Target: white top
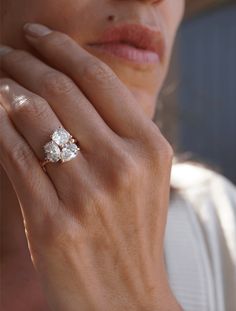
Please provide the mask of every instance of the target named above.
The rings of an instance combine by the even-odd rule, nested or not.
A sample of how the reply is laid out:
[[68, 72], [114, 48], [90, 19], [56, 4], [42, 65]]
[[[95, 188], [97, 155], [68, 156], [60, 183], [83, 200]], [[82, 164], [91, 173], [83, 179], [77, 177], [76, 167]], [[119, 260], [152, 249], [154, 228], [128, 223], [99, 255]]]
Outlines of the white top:
[[214, 172], [199, 165], [194, 165], [190, 163], [173, 164], [171, 179], [171, 184], [179, 189], [170, 201], [170, 205], [166, 230], [165, 243], [165, 251], [166, 263], [170, 284], [175, 295], [185, 311], [236, 311], [236, 187], [225, 178]]

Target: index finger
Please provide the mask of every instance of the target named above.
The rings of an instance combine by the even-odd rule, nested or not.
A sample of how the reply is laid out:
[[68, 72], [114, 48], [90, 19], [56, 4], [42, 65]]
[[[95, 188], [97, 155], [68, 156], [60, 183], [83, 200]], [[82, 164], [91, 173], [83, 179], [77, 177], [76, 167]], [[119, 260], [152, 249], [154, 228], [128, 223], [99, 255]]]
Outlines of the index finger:
[[49, 61], [52, 66], [63, 72], [74, 80], [86, 96], [91, 102], [104, 120], [115, 132], [124, 137], [136, 137], [142, 128], [150, 121], [144, 114], [141, 108], [137, 103], [131, 93], [124, 85], [115, 74], [110, 67], [78, 45], [72, 38], [65, 34], [57, 31], [53, 31], [43, 25], [37, 24], [27, 24], [24, 28], [27, 35], [26, 37], [28, 40], [40, 54]]

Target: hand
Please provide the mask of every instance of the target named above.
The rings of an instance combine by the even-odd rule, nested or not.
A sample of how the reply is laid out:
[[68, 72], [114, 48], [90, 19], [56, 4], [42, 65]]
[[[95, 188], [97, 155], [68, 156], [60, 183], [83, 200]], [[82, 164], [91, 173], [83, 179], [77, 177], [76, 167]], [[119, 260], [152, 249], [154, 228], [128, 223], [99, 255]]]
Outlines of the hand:
[[[169, 184], [172, 159], [172, 149], [155, 124], [146, 117], [134, 98], [109, 67], [83, 49], [78, 44], [65, 34], [45, 28], [41, 35], [34, 32], [27, 36], [28, 41], [43, 58], [45, 62], [22, 50], [12, 50], [1, 56], [2, 69], [9, 77], [1, 78], [0, 133], [1, 150], [0, 161], [12, 183], [18, 197], [22, 209], [29, 248], [34, 265], [38, 272], [50, 306], [57, 311], [110, 310], [162, 310], [179, 310], [179, 306], [173, 296], [168, 284], [163, 257], [163, 241], [169, 197]], [[47, 174], [42, 170], [39, 161], [43, 159], [43, 146], [49, 139], [51, 133], [62, 124], [79, 142], [81, 150], [78, 157], [71, 161], [61, 164], [47, 164]]]

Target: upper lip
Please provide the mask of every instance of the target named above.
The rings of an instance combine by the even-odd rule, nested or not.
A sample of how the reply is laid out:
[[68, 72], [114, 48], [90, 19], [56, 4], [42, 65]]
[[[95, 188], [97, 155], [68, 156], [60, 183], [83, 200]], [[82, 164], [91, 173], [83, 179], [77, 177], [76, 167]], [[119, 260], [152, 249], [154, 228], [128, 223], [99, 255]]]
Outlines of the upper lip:
[[163, 57], [164, 49], [164, 40], [162, 32], [159, 30], [154, 30], [146, 26], [139, 24], [124, 24], [122, 25], [114, 26], [109, 28], [105, 30], [101, 37], [96, 43], [92, 44], [93, 45], [112, 43], [121, 43], [128, 44], [140, 49], [156, 52], [161, 59]]

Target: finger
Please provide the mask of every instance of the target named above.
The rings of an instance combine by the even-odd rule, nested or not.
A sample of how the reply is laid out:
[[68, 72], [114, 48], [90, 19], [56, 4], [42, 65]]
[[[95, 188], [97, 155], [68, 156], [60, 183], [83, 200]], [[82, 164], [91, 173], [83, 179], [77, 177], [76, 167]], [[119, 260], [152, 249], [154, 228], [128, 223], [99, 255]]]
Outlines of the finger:
[[[58, 202], [58, 198], [56, 190], [48, 177], [43, 171], [36, 158], [32, 150], [23, 138], [15, 129], [4, 108], [0, 104], [0, 163], [7, 174], [13, 186], [22, 207], [24, 207], [24, 215], [34, 222], [39, 223], [42, 219], [43, 215], [53, 211], [54, 206], [56, 207], [56, 202]], [[48, 205], [50, 199], [54, 201], [55, 205]], [[51, 211], [46, 210], [48, 206], [50, 206]]]
[[84, 150], [89, 151], [96, 150], [101, 144], [107, 138], [108, 134], [115, 136], [115, 133], [109, 128], [93, 106], [78, 88], [76, 84], [68, 77], [60, 72], [52, 68], [29, 53], [24, 51], [11, 49], [13, 50], [1, 56], [2, 68], [16, 81], [27, 89], [45, 99], [63, 124], [65, 128], [67, 128], [73, 136], [77, 138], [83, 146]]
[[1, 103], [8, 113], [11, 119], [20, 133], [26, 140], [35, 152], [39, 160], [43, 160], [44, 154], [42, 147], [49, 139], [52, 132], [62, 124], [49, 106], [46, 101], [37, 95], [27, 90], [11, 79], [9, 78], [4, 78], [0, 80], [0, 85]]
[[[20, 133], [25, 139], [35, 153], [39, 160], [44, 160], [44, 153], [43, 146], [50, 140], [50, 136], [59, 126], [63, 126], [46, 101], [42, 98], [25, 89], [14, 81], [8, 78], [5, 78], [0, 81], [1, 102]], [[68, 176], [73, 179], [77, 165], [81, 165], [82, 152], [79, 155], [80, 158], [79, 163], [75, 160], [62, 164], [50, 163], [47, 164], [47, 171], [57, 189], [60, 189], [65, 182], [68, 182]], [[59, 169], [58, 165], [61, 165]]]
[[35, 27], [33, 32], [27, 31], [30, 28], [26, 27], [27, 35], [31, 34], [28, 40], [34, 47], [40, 53], [50, 62], [50, 64], [66, 74], [73, 79], [76, 83], [83, 91], [109, 126], [117, 133], [122, 136], [135, 136], [140, 133], [140, 130], [147, 120], [140, 106], [137, 104], [132, 95], [110, 68], [97, 58], [93, 56], [82, 48], [71, 38], [67, 35], [59, 32], [47, 30], [46, 35], [40, 36]]

